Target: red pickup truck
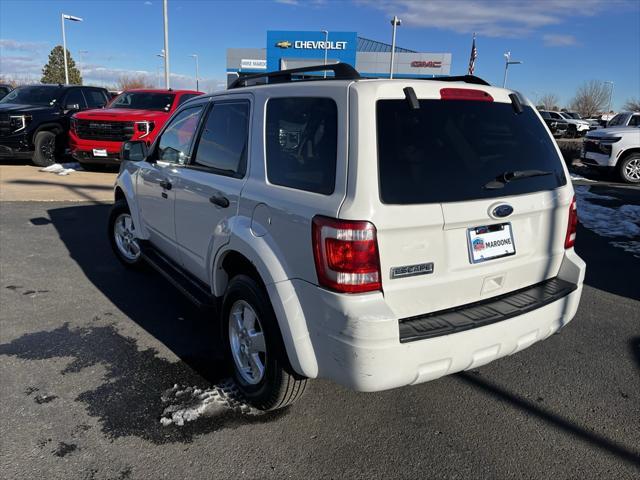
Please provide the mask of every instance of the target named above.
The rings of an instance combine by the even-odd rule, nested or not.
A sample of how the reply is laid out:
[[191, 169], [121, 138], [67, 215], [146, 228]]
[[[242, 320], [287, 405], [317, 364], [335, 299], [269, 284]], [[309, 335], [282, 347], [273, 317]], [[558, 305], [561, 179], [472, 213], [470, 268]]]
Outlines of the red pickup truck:
[[184, 90], [137, 89], [123, 92], [112, 100], [106, 108], [83, 111], [73, 115], [70, 126], [69, 143], [72, 155], [80, 164], [88, 168], [96, 164], [117, 164], [122, 143], [129, 140], [145, 140], [151, 144], [163, 125], [177, 108], [186, 101], [204, 92]]

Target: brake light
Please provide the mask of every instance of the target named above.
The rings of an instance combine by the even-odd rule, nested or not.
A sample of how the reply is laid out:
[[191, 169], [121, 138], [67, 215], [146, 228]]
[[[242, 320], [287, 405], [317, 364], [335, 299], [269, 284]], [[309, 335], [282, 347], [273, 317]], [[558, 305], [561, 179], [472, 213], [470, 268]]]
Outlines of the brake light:
[[565, 241], [565, 249], [568, 249], [574, 247], [576, 235], [578, 219], [577, 209], [577, 205], [575, 195], [570, 205], [568, 223], [566, 236]]
[[441, 100], [461, 100], [484, 101], [493, 102], [493, 97], [488, 93], [484, 91], [475, 89], [449, 88], [443, 88], [440, 90]]
[[381, 277], [375, 225], [366, 221], [344, 221], [321, 216], [317, 216], [313, 218], [312, 231], [314, 256], [319, 284], [324, 287], [341, 293], [360, 293], [381, 290]]

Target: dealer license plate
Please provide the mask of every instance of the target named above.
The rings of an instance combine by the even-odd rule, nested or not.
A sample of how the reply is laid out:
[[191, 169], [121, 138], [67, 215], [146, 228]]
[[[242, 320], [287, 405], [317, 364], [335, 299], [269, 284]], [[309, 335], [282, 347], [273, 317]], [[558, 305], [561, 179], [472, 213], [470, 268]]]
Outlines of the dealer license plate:
[[96, 157], [107, 157], [107, 153], [106, 149], [93, 149], [93, 156]]
[[469, 228], [467, 232], [468, 236], [468, 246], [471, 263], [478, 263], [515, 254], [515, 246], [513, 236], [512, 227], [510, 223], [484, 226]]

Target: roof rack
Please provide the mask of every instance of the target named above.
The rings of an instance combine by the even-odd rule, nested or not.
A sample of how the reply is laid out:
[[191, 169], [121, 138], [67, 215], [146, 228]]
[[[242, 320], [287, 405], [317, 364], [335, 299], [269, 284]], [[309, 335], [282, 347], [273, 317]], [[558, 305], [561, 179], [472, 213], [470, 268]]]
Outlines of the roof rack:
[[248, 75], [237, 78], [227, 89], [232, 89], [245, 87], [247, 81], [256, 79], [265, 78], [268, 83], [283, 83], [292, 82], [292, 75], [306, 72], [329, 71], [333, 71], [334, 75], [326, 80], [353, 80], [362, 78], [355, 68], [346, 63], [337, 63], [333, 64], [303, 67], [291, 69], [255, 74]]

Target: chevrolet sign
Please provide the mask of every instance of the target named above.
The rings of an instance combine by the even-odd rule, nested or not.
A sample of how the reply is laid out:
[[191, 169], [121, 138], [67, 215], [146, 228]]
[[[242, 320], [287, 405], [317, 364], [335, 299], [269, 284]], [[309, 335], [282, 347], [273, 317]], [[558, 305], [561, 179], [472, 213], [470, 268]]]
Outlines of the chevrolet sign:
[[347, 41], [314, 41], [310, 40], [308, 41], [296, 40], [293, 44], [289, 41], [280, 41], [275, 44], [278, 47], [284, 49], [291, 48], [292, 46], [296, 49], [327, 50], [346, 50], [347, 46]]

